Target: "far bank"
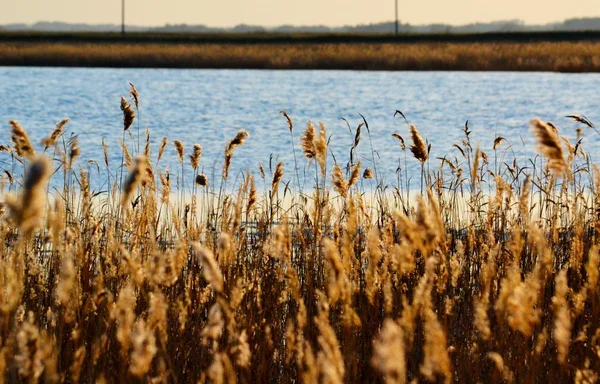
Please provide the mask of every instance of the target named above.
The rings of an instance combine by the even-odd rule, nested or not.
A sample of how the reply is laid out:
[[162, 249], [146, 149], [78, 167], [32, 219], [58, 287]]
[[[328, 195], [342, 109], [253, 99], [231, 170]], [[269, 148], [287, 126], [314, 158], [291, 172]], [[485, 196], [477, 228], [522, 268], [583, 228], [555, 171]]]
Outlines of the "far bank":
[[0, 42], [0, 66], [42, 66], [172, 68], [294, 69], [333, 69], [394, 71], [398, 70], [507, 71], [600, 72], [600, 42], [595, 41], [529, 42], [479, 42], [439, 43], [423, 42], [399, 44], [374, 42], [344, 43], [263, 43], [246, 44], [224, 43], [170, 43], [100, 42], [48, 42], [30, 41]]

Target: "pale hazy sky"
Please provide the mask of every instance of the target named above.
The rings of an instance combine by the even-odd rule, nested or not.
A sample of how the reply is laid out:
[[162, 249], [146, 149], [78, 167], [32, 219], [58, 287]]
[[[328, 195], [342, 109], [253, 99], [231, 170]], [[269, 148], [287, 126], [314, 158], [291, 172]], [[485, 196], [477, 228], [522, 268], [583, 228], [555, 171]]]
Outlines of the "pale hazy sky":
[[[126, 0], [126, 24], [156, 26], [172, 23], [203, 24], [210, 26], [231, 26], [242, 23], [255, 25], [272, 26], [284, 24], [337, 26], [393, 20], [394, 0], [187, 0]], [[563, 20], [567, 18], [600, 16], [600, 0], [410, 0], [399, 0], [399, 20], [413, 24], [426, 24], [436, 22], [451, 24], [461, 24], [480, 21], [484, 22], [497, 20], [520, 19], [529, 24], [535, 24]], [[21, 22], [54, 21], [120, 24], [121, 0], [0, 0], [0, 24]]]

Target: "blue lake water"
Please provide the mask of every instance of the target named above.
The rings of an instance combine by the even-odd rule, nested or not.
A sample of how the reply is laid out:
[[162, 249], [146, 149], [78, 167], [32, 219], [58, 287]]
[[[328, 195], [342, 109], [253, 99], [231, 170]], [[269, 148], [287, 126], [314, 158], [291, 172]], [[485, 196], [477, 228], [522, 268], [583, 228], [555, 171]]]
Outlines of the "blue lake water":
[[[348, 120], [353, 131], [362, 120], [359, 113], [365, 116], [369, 124], [378, 169], [388, 182], [394, 182], [399, 159], [404, 159], [398, 144], [390, 135], [395, 132], [409, 140], [408, 127], [400, 117], [394, 118], [394, 110], [401, 110], [432, 145], [431, 158], [458, 154], [451, 144], [462, 140], [465, 121], [469, 119], [474, 147], [478, 143], [484, 151], [490, 152], [495, 135], [505, 136], [512, 144], [512, 150], [520, 156], [533, 155], [534, 145], [527, 123], [535, 117], [554, 122], [562, 134], [574, 142], [578, 125], [566, 118], [567, 114], [581, 114], [600, 125], [600, 74], [420, 72], [293, 71], [71, 68], [34, 68], [0, 67], [0, 123], [3, 127], [0, 144], [10, 144], [9, 120], [18, 120], [27, 130], [36, 145], [52, 130], [56, 122], [66, 117], [71, 119], [66, 136], [78, 133], [82, 156], [81, 163], [91, 159], [103, 162], [101, 138], [107, 142], [113, 167], [118, 167], [122, 158], [118, 140], [124, 131], [119, 97], [129, 94], [128, 82], [133, 82], [139, 90], [141, 106], [138, 120], [142, 129], [150, 127], [154, 155], [162, 137], [184, 141], [187, 155], [195, 142], [205, 147], [200, 166], [209, 176], [214, 169], [220, 170], [225, 142], [242, 129], [248, 130], [250, 137], [235, 153], [230, 174], [237, 176], [247, 168], [258, 174], [259, 161], [268, 169], [269, 160], [285, 162], [286, 180], [291, 178], [294, 161], [286, 122], [279, 112], [285, 109], [294, 121], [294, 135], [297, 142], [308, 120], [325, 123], [331, 137], [330, 148], [338, 163], [346, 165], [353, 137], [342, 117]], [[372, 166], [371, 145], [364, 129], [357, 153], [365, 166]], [[170, 144], [160, 165], [161, 170], [167, 165], [174, 172], [181, 169], [177, 162], [174, 147]], [[588, 128], [585, 132], [584, 146], [591, 155], [600, 145], [600, 136]], [[407, 170], [418, 179], [418, 163], [409, 157]], [[104, 177], [93, 177], [94, 187], [101, 190]], [[296, 152], [301, 166], [306, 164], [297, 146]], [[137, 136], [137, 123], [130, 130]], [[0, 160], [8, 161], [5, 153]]]

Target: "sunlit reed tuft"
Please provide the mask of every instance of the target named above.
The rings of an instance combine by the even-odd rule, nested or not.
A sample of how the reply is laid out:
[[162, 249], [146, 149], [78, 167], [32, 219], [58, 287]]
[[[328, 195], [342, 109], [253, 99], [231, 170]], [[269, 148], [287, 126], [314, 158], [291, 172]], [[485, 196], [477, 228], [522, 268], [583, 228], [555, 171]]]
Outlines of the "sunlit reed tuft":
[[27, 232], [35, 228], [40, 226], [45, 214], [46, 196], [45, 188], [50, 176], [52, 169], [50, 161], [48, 158], [41, 156], [32, 158], [21, 190], [18, 197], [11, 195], [8, 196], [5, 202], [9, 211], [9, 216], [20, 230]]
[[184, 146], [183, 142], [179, 140], [175, 140], [173, 143], [177, 153], [178, 157], [180, 163], [183, 163], [184, 157]]
[[45, 148], [43, 149], [46, 150], [50, 147], [55, 145], [62, 134], [66, 125], [70, 120], [67, 118], [58, 122], [56, 126], [50, 134], [50, 135], [42, 140], [42, 144]]
[[130, 82], [129, 84], [131, 89], [129, 93], [133, 100], [137, 110], [138, 108], [139, 110], [139, 95], [138, 91], [133, 83]]
[[233, 139], [228, 142], [225, 149], [225, 156], [222, 175], [224, 180], [228, 178], [229, 170], [231, 164], [231, 160], [233, 155], [233, 151], [238, 147], [244, 144], [245, 140], [249, 137], [249, 133], [244, 130], [240, 130]]
[[35, 151], [32, 143], [27, 133], [23, 128], [17, 121], [11, 120], [10, 122], [12, 134], [11, 139], [14, 143], [16, 152], [18, 156], [30, 159], [35, 155]]
[[419, 133], [417, 129], [414, 125], [410, 125], [410, 133], [413, 144], [409, 147], [414, 156], [419, 162], [423, 163], [427, 160], [429, 156], [427, 147], [424, 140]]
[[192, 168], [195, 170], [198, 168], [203, 149], [201, 145], [199, 144], [194, 144], [193, 151], [191, 155], [190, 156], [189, 155]]
[[126, 206], [126, 205], [131, 199], [135, 191], [137, 186], [141, 183], [146, 174], [146, 161], [144, 157], [140, 155], [135, 158], [135, 162], [132, 169], [130, 171], [128, 176], [123, 185], [122, 191], [121, 202], [122, 206]]
[[124, 130], [127, 131], [133, 123], [133, 122], [135, 118], [135, 112], [127, 100], [126, 100], [124, 96], [121, 96], [121, 109], [123, 113], [123, 116]]
[[538, 141], [536, 149], [548, 159], [548, 165], [559, 177], [565, 172], [567, 165], [564, 156], [562, 144], [557, 132], [549, 124], [545, 123], [538, 119], [535, 119], [530, 122], [530, 125], [534, 135]]

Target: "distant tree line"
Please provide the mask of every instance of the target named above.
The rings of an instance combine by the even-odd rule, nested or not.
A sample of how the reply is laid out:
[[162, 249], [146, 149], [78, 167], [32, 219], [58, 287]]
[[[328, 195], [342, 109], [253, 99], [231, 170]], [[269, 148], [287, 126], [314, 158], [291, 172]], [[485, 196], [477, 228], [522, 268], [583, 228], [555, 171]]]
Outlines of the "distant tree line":
[[[594, 18], [574, 18], [560, 22], [536, 25], [526, 25], [522, 20], [510, 20], [485, 23], [474, 23], [457, 26], [444, 24], [412, 25], [408, 23], [399, 23], [399, 33], [471, 33], [504, 32], [562, 31], [600, 31], [600, 17]], [[228, 33], [258, 33], [263, 32], [290, 33], [392, 33], [395, 29], [395, 25], [392, 21], [388, 22], [337, 27], [319, 26], [299, 26], [285, 25], [269, 28], [252, 25], [241, 24], [231, 28], [217, 28], [204, 25], [170, 24], [158, 27], [127, 26], [127, 30], [133, 32], [149, 31], [154, 32], [187, 32]], [[0, 30], [11, 31], [63, 31], [86, 32], [120, 32], [120, 25], [108, 24], [98, 24], [94, 25], [79, 23], [47, 22], [39, 22], [32, 24], [17, 23], [0, 26]]]

